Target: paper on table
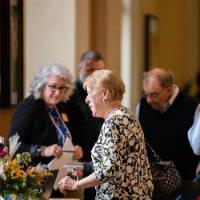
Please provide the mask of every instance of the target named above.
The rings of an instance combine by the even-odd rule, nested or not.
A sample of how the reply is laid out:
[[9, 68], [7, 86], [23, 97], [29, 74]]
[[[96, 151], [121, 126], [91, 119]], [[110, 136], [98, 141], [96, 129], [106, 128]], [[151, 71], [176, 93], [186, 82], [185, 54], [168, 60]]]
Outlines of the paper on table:
[[56, 191], [58, 188], [58, 184], [59, 180], [65, 176], [66, 174], [66, 169], [63, 169], [64, 164], [70, 162], [72, 162], [73, 158], [73, 152], [74, 148], [71, 140], [67, 137], [65, 143], [63, 147], [63, 152], [61, 157], [59, 158], [55, 158], [48, 164], [48, 168], [51, 170], [59, 170], [53, 187]]
[[67, 175], [67, 169], [62, 167], [63, 168], [60, 168], [56, 179], [53, 187], [55, 191], [56, 190], [58, 189], [58, 182]]

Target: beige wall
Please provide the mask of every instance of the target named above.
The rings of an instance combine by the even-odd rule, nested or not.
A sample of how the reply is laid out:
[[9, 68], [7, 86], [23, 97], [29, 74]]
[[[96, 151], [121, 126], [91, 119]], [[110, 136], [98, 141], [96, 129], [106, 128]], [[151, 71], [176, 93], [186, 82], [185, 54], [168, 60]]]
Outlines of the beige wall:
[[188, 81], [192, 82], [193, 86], [191, 92], [193, 95], [196, 90], [196, 84], [195, 80], [197, 71], [199, 71], [200, 69], [200, 4], [199, 0], [193, 0], [191, 4], [191, 0], [187, 0], [185, 6], [185, 38], [186, 36], [185, 43], [185, 47], [184, 64], [184, 68], [182, 74], [183, 83], [187, 83]]
[[196, 72], [200, 66], [199, 57], [199, 39], [200, 35], [199, 28], [199, 14], [200, 2], [197, 0], [173, 0], [165, 1], [159, 0], [155, 6], [158, 8], [152, 13], [159, 17], [159, 53], [160, 67], [166, 68], [171, 70], [174, 72], [177, 84], [182, 88], [186, 83], [191, 82], [195, 85], [195, 78]]
[[91, 48], [99, 51], [103, 54], [105, 58], [106, 64], [109, 68], [116, 71], [120, 71], [120, 43], [121, 21], [121, 0], [100, 0], [102, 1], [96, 0], [92, 0], [91, 3], [91, 10], [92, 8], [91, 15]]
[[179, 2], [182, 0], [175, 0], [172, 7], [170, 1], [164, 1], [161, 5], [160, 27], [160, 43], [161, 49], [160, 47], [161, 53], [160, 52], [161, 59], [161, 63], [163, 67], [173, 70], [176, 76], [177, 83], [180, 85], [182, 84], [182, 73], [184, 66], [183, 67], [184, 62], [185, 40], [185, 30], [184, 17], [185, 1]]
[[76, 34], [75, 25], [76, 15], [75, 2], [77, 1], [71, 0], [59, 0], [59, 4], [57, 0], [24, 0], [24, 57], [25, 59], [24, 64], [24, 68], [25, 72], [24, 77], [25, 94], [27, 94], [27, 89], [30, 83], [33, 78], [36, 71], [42, 66], [47, 64], [51, 62], [57, 62], [65, 65], [69, 68], [74, 72], [75, 60], [75, 38]]
[[[200, 4], [199, 0], [75, 0], [56, 0], [24, 0], [24, 26], [25, 82], [25, 91], [33, 77], [36, 70], [42, 65], [52, 61], [56, 61], [64, 64], [70, 68], [74, 74], [77, 74], [77, 64], [81, 53], [86, 50], [93, 49], [100, 51], [105, 57], [108, 68], [112, 69], [121, 73], [127, 86], [126, 100], [128, 107], [134, 108], [140, 97], [142, 86], [142, 76], [144, 69], [144, 15], [149, 14], [156, 16], [159, 22], [159, 29], [158, 34], [152, 44], [154, 53], [152, 55], [158, 66], [170, 69], [174, 72], [178, 85], [182, 87], [186, 83], [191, 80], [194, 82], [195, 74], [200, 67], [199, 39], [200, 35]], [[130, 7], [128, 13], [129, 17], [128, 28], [124, 30], [123, 18], [127, 15], [124, 8], [124, 2], [130, 2]]]
[[[81, 53], [91, 48], [91, 0], [76, 0], [76, 37], [75, 41], [76, 47], [75, 46], [76, 55], [76, 60], [75, 58], [76, 65], [74, 66], [77, 66], [80, 58]], [[78, 71], [78, 67], [76, 67], [75, 72], [76, 70], [76, 75]], [[68, 48], [70, 48], [69, 46]]]

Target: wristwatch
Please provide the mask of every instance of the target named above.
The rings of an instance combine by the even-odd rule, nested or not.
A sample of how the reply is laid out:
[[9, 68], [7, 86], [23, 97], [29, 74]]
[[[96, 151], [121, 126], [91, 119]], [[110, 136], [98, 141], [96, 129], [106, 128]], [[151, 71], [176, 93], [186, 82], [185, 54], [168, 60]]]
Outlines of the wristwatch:
[[43, 152], [44, 153], [45, 146], [38, 146], [37, 151], [36, 149], [37, 153], [37, 156], [44, 156]]

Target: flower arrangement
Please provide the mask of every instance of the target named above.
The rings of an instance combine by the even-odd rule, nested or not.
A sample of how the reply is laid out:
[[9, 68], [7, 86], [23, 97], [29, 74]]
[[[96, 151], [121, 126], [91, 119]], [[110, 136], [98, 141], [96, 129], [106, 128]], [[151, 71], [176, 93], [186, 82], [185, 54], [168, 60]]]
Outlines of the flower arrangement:
[[0, 195], [2, 199], [18, 199], [22, 200], [35, 199], [40, 199], [41, 193], [42, 193], [42, 189], [46, 179], [46, 177], [51, 175], [51, 173], [40, 164], [35, 167], [29, 165], [31, 161], [31, 157], [29, 153], [27, 152], [21, 153], [23, 154], [17, 154], [13, 159], [7, 152], [6, 148], [1, 144], [0, 145]]

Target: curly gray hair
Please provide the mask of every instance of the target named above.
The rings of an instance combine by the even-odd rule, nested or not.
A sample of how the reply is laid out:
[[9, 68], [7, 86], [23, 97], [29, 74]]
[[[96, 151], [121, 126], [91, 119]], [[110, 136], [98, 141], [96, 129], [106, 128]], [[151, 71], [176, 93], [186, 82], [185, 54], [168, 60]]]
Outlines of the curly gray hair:
[[67, 101], [72, 94], [74, 89], [74, 83], [72, 75], [68, 69], [61, 65], [56, 63], [52, 64], [50, 64], [43, 67], [37, 72], [34, 79], [31, 84], [29, 89], [29, 93], [32, 95], [37, 99], [42, 98], [42, 93], [44, 88], [51, 76], [58, 76], [64, 79], [65, 81], [65, 86], [68, 88], [65, 94], [63, 101]]

